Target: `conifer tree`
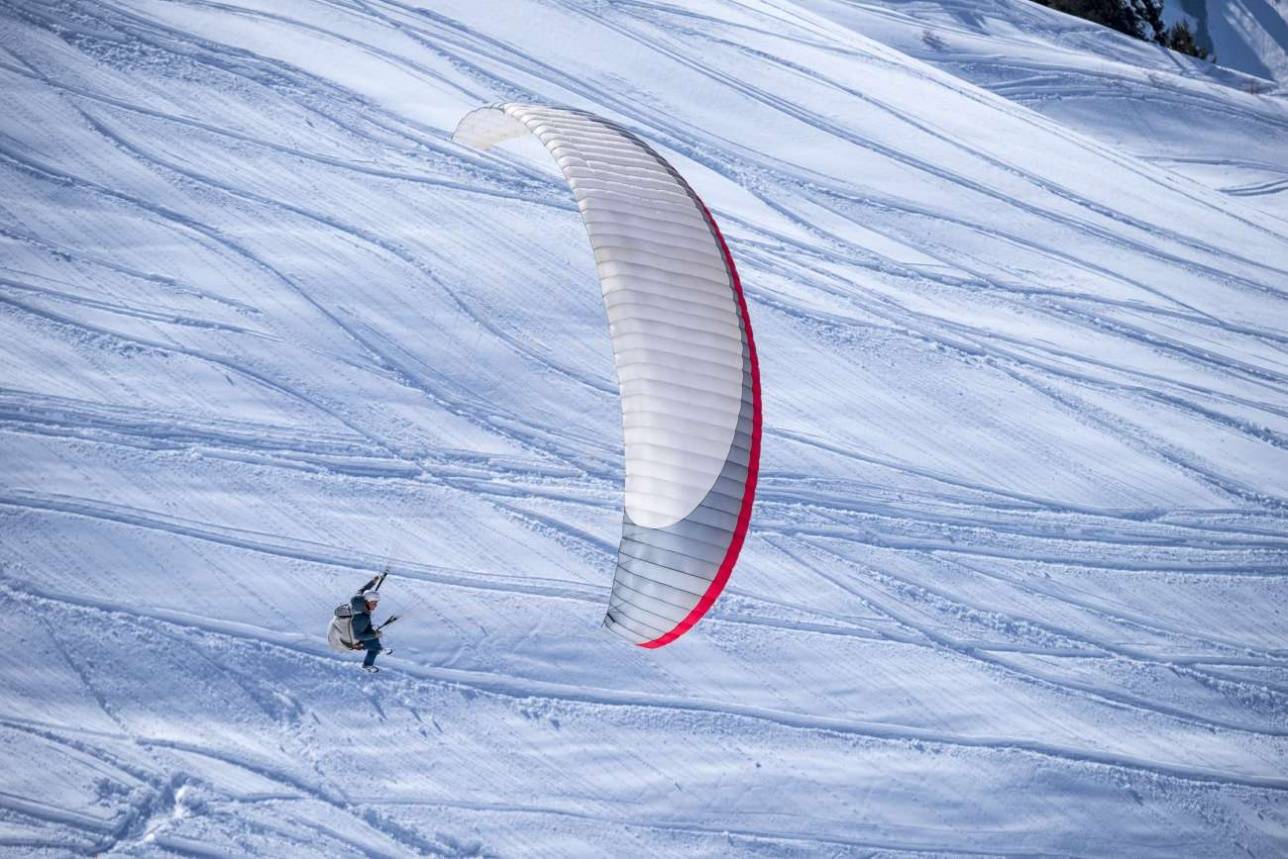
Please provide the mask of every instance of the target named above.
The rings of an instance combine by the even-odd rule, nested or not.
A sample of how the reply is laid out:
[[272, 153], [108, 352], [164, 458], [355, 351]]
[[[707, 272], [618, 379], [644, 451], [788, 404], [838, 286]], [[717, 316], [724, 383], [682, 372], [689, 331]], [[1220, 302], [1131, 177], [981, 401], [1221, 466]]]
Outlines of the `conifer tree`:
[[1166, 33], [1162, 18], [1162, 0], [1035, 0], [1045, 6], [1095, 22], [1140, 39], [1162, 43]]

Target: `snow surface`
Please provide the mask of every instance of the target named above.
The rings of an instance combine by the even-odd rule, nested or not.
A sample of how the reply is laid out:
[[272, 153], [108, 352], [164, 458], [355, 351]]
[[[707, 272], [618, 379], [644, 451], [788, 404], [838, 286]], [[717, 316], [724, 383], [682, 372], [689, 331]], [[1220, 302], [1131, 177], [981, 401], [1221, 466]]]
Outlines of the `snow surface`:
[[804, 0], [814, 9], [833, 20], [1039, 112], [1073, 129], [1179, 174], [1246, 199], [1252, 204], [1288, 219], [1288, 93], [1261, 79], [1179, 54], [1074, 17], [1021, 0], [855, 4], [829, 0]]
[[[0, 585], [10, 657], [0, 670], [0, 851], [17, 855], [373, 856], [1284, 855], [1288, 846], [1288, 246], [1285, 101], [1154, 48], [1095, 33], [1023, 2], [642, 2], [211, 2], [5, 0], [0, 14]], [[477, 105], [506, 98], [571, 104], [615, 118], [665, 152], [712, 207], [741, 269], [762, 362], [766, 423], [761, 487], [750, 537], [727, 593], [694, 632], [659, 652], [632, 649], [599, 629], [621, 519], [620, 417], [593, 262], [571, 197], [538, 150], [479, 155], [449, 142], [457, 118]], [[329, 610], [389, 559], [386, 610], [408, 611], [377, 677], [324, 647]], [[1259, 193], [1230, 187], [1255, 162], [1269, 178]]]
[[1215, 61], [1224, 66], [1277, 82], [1281, 85], [1288, 84], [1288, 4], [1281, 0], [1165, 0], [1163, 12], [1164, 21], [1169, 25], [1182, 20], [1190, 24], [1200, 45], [1210, 51]]

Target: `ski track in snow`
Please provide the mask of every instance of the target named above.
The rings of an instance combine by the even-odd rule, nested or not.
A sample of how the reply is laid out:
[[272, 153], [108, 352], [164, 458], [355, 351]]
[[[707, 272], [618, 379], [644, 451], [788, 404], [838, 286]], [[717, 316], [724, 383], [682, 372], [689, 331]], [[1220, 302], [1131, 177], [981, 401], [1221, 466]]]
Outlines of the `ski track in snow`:
[[[1282, 211], [1288, 106], [1233, 74], [1171, 59], [1026, 3], [528, 2], [502, 16], [466, 3], [155, 0], [44, 3], [0, 2], [0, 337], [0, 594], [11, 607], [1, 629], [24, 649], [3, 675], [0, 744], [25, 770], [0, 777], [0, 849], [43, 855], [1278, 855], [1288, 847], [1288, 224]], [[453, 124], [467, 109], [502, 99], [561, 102], [611, 115], [671, 157], [720, 219], [743, 278], [764, 366], [765, 455], [751, 536], [727, 593], [695, 632], [658, 653], [634, 652], [598, 633], [620, 519], [620, 416], [593, 268], [573, 202], [549, 167], [518, 152], [474, 153], [450, 142]], [[367, 574], [389, 566], [391, 610], [406, 611], [383, 674], [368, 678], [320, 638], [329, 612]], [[1186, 115], [1192, 135], [1170, 134], [1169, 113]]]

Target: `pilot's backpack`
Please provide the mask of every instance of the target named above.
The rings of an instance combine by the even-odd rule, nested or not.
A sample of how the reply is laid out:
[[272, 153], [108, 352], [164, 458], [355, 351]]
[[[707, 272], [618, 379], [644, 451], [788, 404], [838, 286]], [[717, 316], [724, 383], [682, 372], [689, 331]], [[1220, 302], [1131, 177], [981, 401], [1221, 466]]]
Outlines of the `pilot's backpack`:
[[353, 613], [351, 605], [347, 602], [336, 607], [333, 618], [328, 629], [328, 642], [332, 649], [345, 652], [361, 649], [354, 641], [352, 622]]

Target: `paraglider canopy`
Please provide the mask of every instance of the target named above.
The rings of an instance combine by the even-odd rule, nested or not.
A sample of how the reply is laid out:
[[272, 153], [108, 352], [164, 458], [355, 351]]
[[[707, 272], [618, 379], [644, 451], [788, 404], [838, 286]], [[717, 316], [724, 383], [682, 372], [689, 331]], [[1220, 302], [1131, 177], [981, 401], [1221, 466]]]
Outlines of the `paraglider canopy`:
[[756, 486], [761, 429], [759, 372], [746, 305], [733, 260], [713, 217], [684, 179], [647, 144], [615, 123], [585, 111], [523, 104], [501, 104], [472, 111], [460, 121], [453, 139], [483, 149], [531, 132], [544, 144], [570, 185], [587, 229], [606, 306], [623, 413], [626, 476], [623, 530], [605, 626], [642, 647], [660, 647], [678, 638], [706, 613], [726, 584], [746, 536]]

